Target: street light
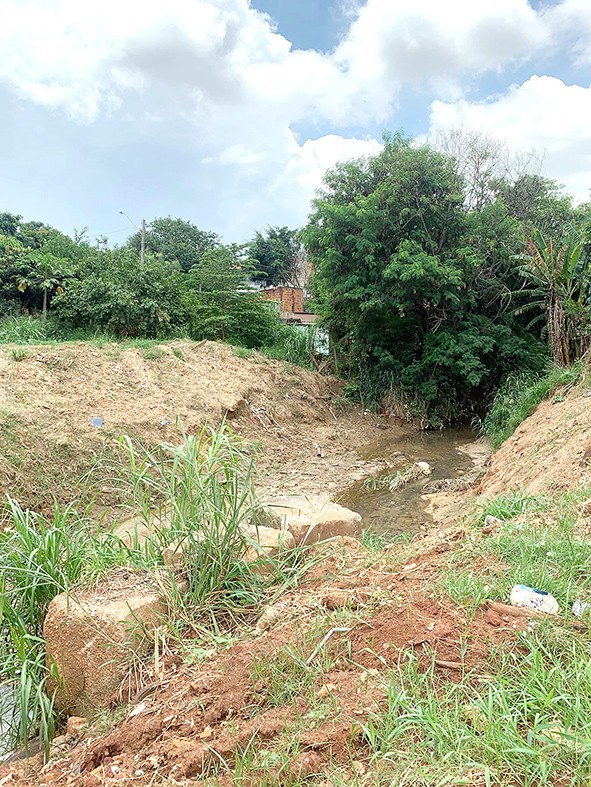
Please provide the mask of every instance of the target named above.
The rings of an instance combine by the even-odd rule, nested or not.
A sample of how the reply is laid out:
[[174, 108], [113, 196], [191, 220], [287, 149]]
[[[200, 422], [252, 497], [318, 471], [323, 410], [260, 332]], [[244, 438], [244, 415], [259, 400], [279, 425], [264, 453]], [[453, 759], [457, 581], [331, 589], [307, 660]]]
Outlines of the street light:
[[143, 267], [145, 259], [145, 246], [146, 224], [145, 219], [141, 219], [141, 229], [137, 227], [135, 223], [125, 212], [119, 211], [120, 214], [127, 218], [130, 222], [140, 233], [140, 263]]

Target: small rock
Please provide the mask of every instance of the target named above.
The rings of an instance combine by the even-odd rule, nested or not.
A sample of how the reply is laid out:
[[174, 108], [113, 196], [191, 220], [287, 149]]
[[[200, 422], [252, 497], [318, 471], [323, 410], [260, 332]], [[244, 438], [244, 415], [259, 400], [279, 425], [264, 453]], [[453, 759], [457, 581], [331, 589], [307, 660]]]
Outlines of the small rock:
[[257, 623], [255, 629], [257, 633], [262, 633], [270, 628], [283, 616], [284, 612], [283, 606], [277, 605], [271, 605], [266, 608]]
[[323, 770], [322, 761], [319, 755], [314, 752], [305, 752], [295, 757], [290, 765], [289, 770], [290, 776], [294, 781], [300, 779], [319, 773]]
[[366, 591], [359, 591], [335, 590], [325, 595], [322, 600], [325, 607], [331, 611], [342, 609], [356, 609], [363, 605], [369, 598], [369, 593]]
[[316, 694], [316, 698], [321, 699], [326, 698], [332, 694], [337, 688], [336, 684], [329, 683], [323, 685]]
[[88, 727], [88, 718], [79, 716], [70, 716], [67, 721], [67, 734], [71, 736], [77, 737], [81, 735], [84, 730]]

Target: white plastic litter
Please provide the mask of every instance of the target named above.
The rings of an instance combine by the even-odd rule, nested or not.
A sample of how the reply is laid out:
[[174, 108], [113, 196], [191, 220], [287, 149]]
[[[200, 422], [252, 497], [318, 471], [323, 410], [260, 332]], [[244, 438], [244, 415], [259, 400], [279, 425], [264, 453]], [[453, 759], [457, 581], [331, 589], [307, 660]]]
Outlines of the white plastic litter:
[[531, 609], [553, 615], [560, 613], [560, 608], [556, 599], [548, 592], [523, 585], [516, 585], [511, 589], [510, 600], [510, 605], [517, 607]]
[[583, 602], [581, 599], [577, 599], [573, 604], [572, 609], [574, 615], [581, 618], [583, 614], [587, 609], [591, 608], [591, 603], [587, 602]]

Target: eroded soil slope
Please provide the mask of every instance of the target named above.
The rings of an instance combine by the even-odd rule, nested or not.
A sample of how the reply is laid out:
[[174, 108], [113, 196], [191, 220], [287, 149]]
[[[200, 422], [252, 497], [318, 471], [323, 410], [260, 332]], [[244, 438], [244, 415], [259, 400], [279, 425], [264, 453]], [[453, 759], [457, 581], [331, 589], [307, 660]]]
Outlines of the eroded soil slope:
[[[31, 507], [48, 505], [53, 494], [64, 502], [78, 497], [77, 480], [101, 458], [116, 449], [119, 436], [126, 433], [149, 446], [162, 441], [177, 443], [181, 440], [177, 417], [188, 434], [199, 430], [205, 423], [217, 426], [225, 416], [232, 428], [249, 441], [257, 455], [257, 465], [268, 474], [267, 482], [291, 490], [305, 478], [306, 492], [331, 492], [372, 471], [372, 465], [351, 454], [352, 449], [375, 438], [383, 424], [374, 416], [365, 416], [342, 400], [339, 381], [261, 356], [238, 357], [232, 347], [210, 342], [179, 341], [154, 347], [124, 349], [116, 344], [99, 347], [84, 343], [18, 348], [4, 347], [0, 351], [0, 487]], [[91, 425], [92, 418], [104, 419], [100, 429]]]
[[590, 469], [591, 449], [591, 390], [581, 387], [569, 391], [565, 396], [557, 395], [553, 399], [542, 402], [534, 413], [520, 425], [516, 431], [493, 456], [490, 467], [481, 484], [480, 493], [488, 495], [496, 495], [522, 488], [530, 494], [547, 493], [572, 488], [591, 479]]

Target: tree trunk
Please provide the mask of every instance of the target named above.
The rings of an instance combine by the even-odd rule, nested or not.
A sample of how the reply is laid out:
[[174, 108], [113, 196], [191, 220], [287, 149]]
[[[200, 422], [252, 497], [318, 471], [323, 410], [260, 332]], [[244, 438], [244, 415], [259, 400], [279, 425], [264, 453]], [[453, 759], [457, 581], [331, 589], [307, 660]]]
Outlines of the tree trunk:
[[47, 309], [48, 293], [47, 288], [43, 288], [43, 296], [42, 315], [43, 319], [47, 319]]

